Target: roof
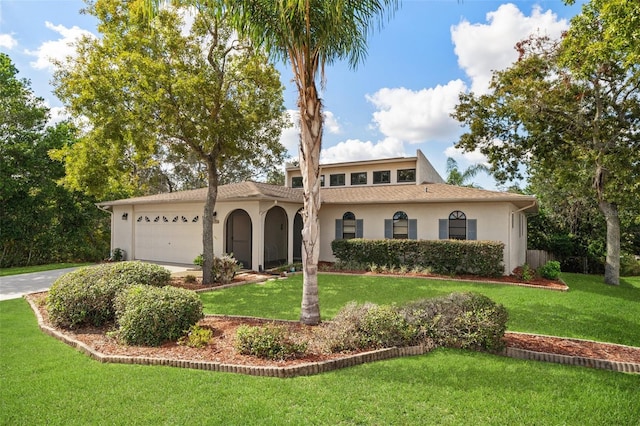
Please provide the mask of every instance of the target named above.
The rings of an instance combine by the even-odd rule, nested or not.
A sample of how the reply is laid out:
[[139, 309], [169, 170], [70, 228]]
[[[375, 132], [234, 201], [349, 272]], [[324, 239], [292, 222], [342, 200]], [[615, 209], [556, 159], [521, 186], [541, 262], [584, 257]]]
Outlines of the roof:
[[[321, 196], [322, 204], [379, 204], [402, 203], [439, 203], [462, 202], [510, 202], [523, 209], [527, 212], [537, 212], [537, 199], [532, 196], [436, 183], [437, 184], [411, 184], [364, 186], [327, 187], [321, 188]], [[303, 204], [303, 190], [299, 188], [292, 188], [248, 181], [219, 186], [217, 201], [276, 200]], [[108, 207], [118, 205], [196, 202], [204, 202], [206, 198], [207, 188], [154, 195], [99, 203], [99, 207]]]
[[[303, 203], [303, 194], [302, 189], [295, 189], [282, 186], [268, 184], [248, 181], [218, 186], [217, 201], [263, 200], [278, 200]], [[98, 206], [105, 207], [119, 205], [171, 203], [205, 202], [207, 194], [207, 187], [198, 189], [159, 194], [153, 195], [98, 203]]]
[[413, 203], [421, 203], [428, 202], [432, 203], [457, 202], [478, 202], [505, 201], [527, 205], [537, 201], [535, 197], [505, 192], [492, 191], [446, 184], [434, 183], [435, 184], [405, 185], [395, 185], [329, 188], [322, 189], [322, 202], [326, 204], [348, 204]]

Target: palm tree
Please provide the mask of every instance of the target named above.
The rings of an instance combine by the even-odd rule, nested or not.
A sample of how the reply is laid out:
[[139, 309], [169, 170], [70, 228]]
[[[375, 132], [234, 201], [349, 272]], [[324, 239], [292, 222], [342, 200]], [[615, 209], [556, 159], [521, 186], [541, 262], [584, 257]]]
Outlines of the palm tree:
[[[381, 27], [387, 11], [394, 12], [398, 6], [398, 0], [222, 0], [203, 2], [196, 0], [173, 0], [178, 4], [202, 7], [201, 12], [226, 13], [241, 36], [248, 38], [258, 46], [263, 47], [274, 59], [288, 61], [291, 65], [298, 92], [298, 101], [301, 135], [299, 149], [299, 158], [304, 190], [303, 227], [302, 233], [303, 291], [300, 322], [309, 325], [317, 325], [320, 321], [320, 316], [317, 275], [319, 255], [319, 237], [320, 233], [318, 217], [320, 202], [319, 162], [323, 131], [322, 103], [317, 86], [318, 81], [325, 83], [325, 66], [346, 59], [353, 69], [362, 61], [366, 54], [366, 40], [376, 27]], [[163, 0], [145, 0], [152, 10], [156, 9]]]
[[476, 176], [477, 173], [481, 171], [488, 173], [490, 173], [490, 168], [483, 164], [476, 164], [471, 166], [462, 172], [458, 169], [458, 165], [455, 159], [448, 157], [446, 167], [447, 175], [446, 184], [478, 188], [480, 187], [472, 183], [466, 183], [471, 179]]

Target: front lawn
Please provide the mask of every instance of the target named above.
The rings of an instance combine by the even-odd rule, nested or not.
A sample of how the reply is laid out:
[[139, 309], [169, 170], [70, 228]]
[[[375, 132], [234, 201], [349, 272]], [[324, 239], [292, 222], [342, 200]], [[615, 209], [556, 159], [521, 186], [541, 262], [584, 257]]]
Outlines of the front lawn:
[[[563, 274], [563, 278], [570, 288], [568, 292], [563, 292], [505, 285], [470, 283], [412, 278], [401, 278], [384, 276], [338, 275], [320, 274], [319, 281], [321, 314], [325, 319], [333, 317], [342, 306], [353, 300], [360, 302], [368, 301], [380, 304], [400, 303], [421, 298], [443, 295], [456, 291], [473, 291], [481, 293], [502, 304], [509, 310], [508, 330], [587, 339], [636, 346], [640, 345], [640, 277], [623, 278], [619, 287], [602, 284], [602, 277], [576, 274]], [[260, 285], [239, 287], [201, 294], [206, 313], [243, 315], [294, 320], [299, 318], [302, 281], [302, 275], [296, 275], [284, 280], [270, 281]]]
[[[0, 424], [55, 424], [74, 425], [97, 424], [222, 424], [226, 425], [299, 424], [319, 425], [336, 424], [497, 424], [635, 425], [640, 415], [638, 375], [505, 358], [488, 354], [443, 349], [421, 356], [372, 363], [314, 376], [288, 379], [264, 378], [166, 367], [108, 364], [93, 361], [70, 347], [40, 332], [26, 301], [19, 299], [0, 302]], [[564, 275], [572, 291], [565, 293], [510, 287], [399, 279], [321, 275], [320, 279], [323, 316], [332, 316], [347, 300], [368, 300], [383, 303], [447, 293], [456, 290], [477, 290], [506, 305], [512, 315], [509, 329], [524, 330], [530, 320], [535, 328], [547, 328], [549, 334], [575, 335], [638, 345], [640, 279], [627, 280], [620, 288], [603, 286], [596, 278]], [[283, 318], [298, 318], [301, 277], [271, 283], [235, 288], [203, 295], [208, 311]], [[578, 310], [581, 316], [575, 321], [571, 320]], [[349, 286], [339, 291], [338, 285]]]

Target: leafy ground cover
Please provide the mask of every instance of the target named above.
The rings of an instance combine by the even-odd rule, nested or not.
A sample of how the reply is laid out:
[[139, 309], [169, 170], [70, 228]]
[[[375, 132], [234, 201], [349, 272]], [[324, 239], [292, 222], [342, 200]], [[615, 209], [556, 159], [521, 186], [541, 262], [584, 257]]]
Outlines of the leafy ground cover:
[[[481, 353], [452, 350], [438, 350], [426, 355], [374, 363], [320, 375], [283, 380], [171, 368], [98, 363], [39, 331], [25, 300], [0, 301], [0, 424], [404, 424], [609, 424], [632, 425], [640, 418], [640, 407], [637, 403], [638, 375], [510, 359]], [[558, 335], [568, 330], [580, 335], [587, 327], [562, 325], [562, 321], [589, 299], [583, 321], [591, 319], [591, 334], [606, 337], [610, 331], [615, 339], [637, 341], [637, 337], [594, 317], [598, 305], [605, 319], [615, 322], [626, 318], [626, 325], [638, 329], [640, 279], [626, 280], [619, 289], [603, 286], [598, 277], [564, 276], [572, 290], [566, 293], [502, 286], [485, 287], [451, 282], [416, 282], [393, 278], [384, 279], [387, 288], [371, 280], [359, 281], [354, 276], [341, 283], [350, 287], [341, 292], [332, 284], [339, 278], [321, 275], [321, 306], [325, 315], [334, 315], [344, 299], [400, 301], [411, 294], [397, 285], [414, 286], [419, 298], [434, 293], [465, 290], [467, 285], [505, 304], [516, 320], [509, 327], [519, 327], [529, 318], [544, 316], [566, 305], [569, 313], [541, 323]], [[202, 295], [209, 311], [261, 316], [269, 312], [273, 318], [297, 318], [299, 301], [299, 276], [285, 280], [231, 289]]]

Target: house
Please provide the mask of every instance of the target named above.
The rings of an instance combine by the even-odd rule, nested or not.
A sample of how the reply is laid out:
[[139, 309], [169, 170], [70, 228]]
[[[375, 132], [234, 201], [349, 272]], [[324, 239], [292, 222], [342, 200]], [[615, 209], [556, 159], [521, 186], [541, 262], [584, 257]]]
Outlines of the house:
[[[322, 165], [320, 170], [322, 207], [319, 214], [320, 230], [320, 261], [335, 261], [330, 242], [337, 238], [381, 239], [386, 238], [491, 240], [504, 242], [505, 273], [525, 263], [527, 240], [527, 215], [538, 211], [536, 197], [445, 184], [442, 178], [419, 149], [417, 156]], [[300, 260], [302, 219], [299, 212], [303, 205], [301, 173], [298, 167], [287, 164], [284, 187], [249, 181], [219, 186], [214, 216], [214, 254], [231, 253], [247, 268], [259, 270]], [[202, 252], [202, 216], [206, 188], [99, 203], [98, 207], [111, 213], [111, 247], [123, 249], [130, 259], [189, 264]]]

